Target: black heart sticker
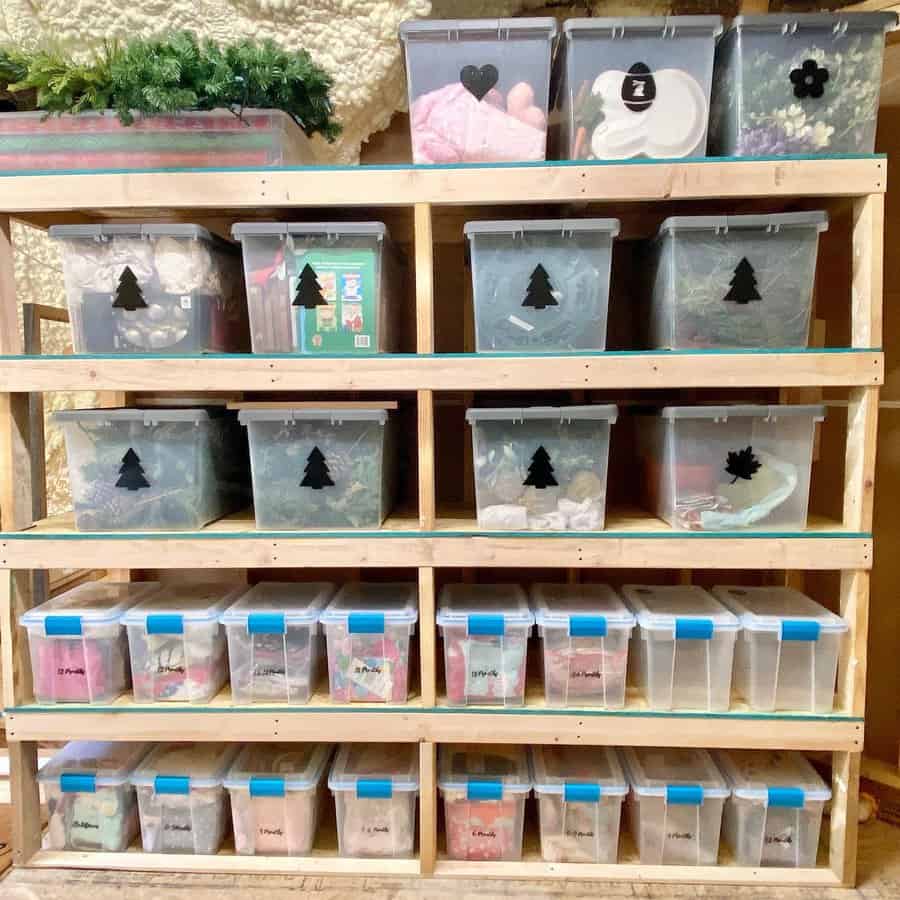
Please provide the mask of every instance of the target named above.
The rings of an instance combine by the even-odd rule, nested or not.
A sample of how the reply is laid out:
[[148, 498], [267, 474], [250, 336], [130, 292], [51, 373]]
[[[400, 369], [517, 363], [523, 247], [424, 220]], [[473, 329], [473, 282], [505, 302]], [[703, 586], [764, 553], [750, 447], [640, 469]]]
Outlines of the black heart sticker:
[[459, 79], [462, 85], [479, 101], [497, 84], [499, 77], [498, 69], [490, 64], [479, 67], [472, 65], [466, 65], [461, 69]]

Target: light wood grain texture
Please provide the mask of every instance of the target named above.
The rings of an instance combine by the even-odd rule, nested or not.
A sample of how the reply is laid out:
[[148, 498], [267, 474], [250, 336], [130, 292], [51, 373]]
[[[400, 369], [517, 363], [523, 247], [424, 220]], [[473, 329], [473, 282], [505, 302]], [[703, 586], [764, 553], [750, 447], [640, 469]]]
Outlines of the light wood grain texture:
[[865, 695], [867, 664], [867, 643], [869, 619], [869, 594], [870, 572], [857, 570], [842, 572], [840, 586], [840, 614], [850, 624], [850, 632], [841, 644], [838, 670], [837, 705], [857, 716], [863, 716], [865, 712]]
[[40, 805], [37, 778], [37, 744], [32, 742], [19, 742], [11, 740], [8, 745], [10, 760], [10, 787], [13, 817], [13, 832], [14, 860], [17, 865], [21, 865], [32, 858], [41, 846], [41, 828]]
[[437, 775], [437, 744], [423, 741], [420, 745], [420, 782], [419, 805], [419, 856], [422, 874], [429, 875], [434, 871], [437, 855], [438, 810]]
[[415, 278], [416, 312], [416, 351], [421, 354], [434, 352], [434, 271], [432, 225], [432, 211], [430, 205], [418, 202], [414, 208]]
[[434, 396], [431, 390], [418, 390], [417, 395], [418, 492], [419, 524], [424, 531], [435, 528], [436, 512], [435, 449], [434, 408]]
[[418, 625], [421, 678], [421, 693], [423, 706], [435, 706], [437, 692], [436, 681], [436, 667], [435, 580], [434, 568], [429, 567], [419, 567], [418, 574], [419, 621]]
[[13, 248], [9, 216], [0, 215], [0, 354], [19, 354], [23, 352], [22, 338], [20, 330], [14, 273]]
[[3, 706], [7, 708], [20, 704], [32, 696], [32, 674], [27, 634], [19, 624], [19, 617], [38, 602], [42, 602], [46, 597], [47, 580], [45, 571], [37, 571], [1, 569], [0, 574], [0, 604], [2, 608], [0, 619], [0, 662], [2, 666], [2, 686]]
[[858, 830], [858, 799], [861, 752], [838, 752], [832, 756], [832, 795], [830, 825], [829, 863], [832, 870], [844, 886], [849, 887], [855, 885]]
[[847, 413], [847, 436], [845, 457], [843, 521], [847, 527], [855, 530], [870, 531], [872, 527], [878, 424], [878, 406], [879, 390], [875, 388], [855, 388], [850, 391]]
[[880, 194], [872, 194], [856, 199], [853, 204], [851, 307], [851, 329], [853, 346], [871, 348], [882, 347], [883, 246], [884, 238], [884, 197]]

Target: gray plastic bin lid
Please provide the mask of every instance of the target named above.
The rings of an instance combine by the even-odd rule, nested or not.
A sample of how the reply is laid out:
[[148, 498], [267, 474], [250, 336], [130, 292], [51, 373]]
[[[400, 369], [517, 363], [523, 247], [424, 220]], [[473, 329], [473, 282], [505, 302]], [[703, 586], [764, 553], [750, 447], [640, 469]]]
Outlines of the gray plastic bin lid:
[[384, 409], [358, 408], [295, 408], [288, 405], [280, 408], [254, 409], [243, 409], [238, 412], [239, 423], [246, 425], [251, 422], [280, 422], [285, 424], [300, 421], [324, 421], [333, 425], [346, 421], [371, 421], [383, 425], [387, 422], [388, 410]]
[[812, 211], [766, 215], [683, 216], [675, 216], [665, 219], [660, 226], [657, 234], [660, 236], [678, 231], [726, 231], [730, 230], [765, 229], [776, 231], [784, 228], [815, 227], [820, 233], [828, 229], [828, 215], [823, 211]]
[[299, 222], [295, 223], [275, 222], [239, 222], [232, 226], [232, 237], [239, 241], [246, 237], [301, 235], [308, 236], [318, 235], [327, 236], [371, 236], [380, 239], [389, 238], [389, 232], [385, 223], [374, 221], [364, 222], [315, 222], [311, 223]]
[[613, 238], [620, 233], [620, 220], [612, 218], [600, 219], [513, 220], [478, 221], [468, 222], [464, 224], [464, 234], [468, 237], [483, 234], [504, 234], [512, 236], [520, 236], [526, 233], [539, 232], [564, 233], [569, 232], [609, 233]]
[[471, 408], [466, 410], [466, 420], [470, 423], [481, 421], [505, 421], [522, 422], [530, 420], [557, 420], [564, 422], [575, 420], [603, 420], [613, 424], [617, 421], [618, 409], [617, 405], [593, 405], [554, 407], [494, 408]]
[[160, 422], [188, 422], [198, 424], [210, 421], [213, 417], [224, 414], [225, 410], [212, 410], [205, 408], [122, 408], [118, 409], [83, 409], [63, 410], [52, 413], [52, 422], [102, 422], [139, 421], [147, 425], [154, 425]]
[[522, 38], [526, 37], [552, 39], [556, 36], [558, 29], [556, 18], [548, 17], [524, 17], [522, 18], [462, 19], [430, 20], [426, 19], [407, 20], [399, 24], [399, 34], [402, 41], [413, 40], [451, 40], [453, 36], [464, 35], [467, 40], [487, 40], [502, 41], [511, 37]]
[[711, 419], [725, 421], [729, 418], [760, 418], [773, 419], [791, 417], [810, 417], [817, 421], [824, 421], [826, 414], [825, 405], [739, 405], [702, 406], [674, 406], [664, 407], [658, 415], [667, 420], [684, 419]]
[[723, 32], [723, 17], [712, 15], [675, 16], [655, 16], [578, 18], [566, 20], [562, 27], [563, 34], [568, 38], [581, 37], [602, 37], [619, 38], [627, 36], [674, 38], [683, 35], [704, 35], [717, 36]]
[[228, 244], [199, 225], [175, 223], [167, 224], [136, 224], [90, 224], [52, 225], [47, 232], [52, 239], [67, 239], [78, 238], [102, 240], [106, 238], [119, 236], [140, 238], [168, 236]]
[[728, 30], [737, 30], [744, 29], [765, 32], [778, 32], [786, 34], [792, 34], [799, 30], [818, 29], [832, 29], [836, 31], [885, 31], [896, 30], [898, 23], [898, 14], [891, 12], [864, 12], [842, 13], [814, 12], [816, 13], [792, 13], [739, 16], [733, 19]]

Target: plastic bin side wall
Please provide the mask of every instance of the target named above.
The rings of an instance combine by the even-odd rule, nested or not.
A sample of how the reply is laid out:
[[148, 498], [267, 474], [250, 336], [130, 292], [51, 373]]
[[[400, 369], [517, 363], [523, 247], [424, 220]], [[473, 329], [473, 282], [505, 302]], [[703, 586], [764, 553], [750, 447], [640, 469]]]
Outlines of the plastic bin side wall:
[[525, 794], [514, 794], [497, 801], [469, 801], [463, 791], [444, 790], [445, 833], [448, 858], [460, 860], [521, 860], [524, 820]]
[[208, 788], [192, 788], [187, 795], [158, 794], [150, 786], [137, 786], [143, 849], [145, 853], [170, 853], [213, 854], [218, 851], [227, 830], [229, 809], [227, 792], [222, 787]]
[[134, 788], [129, 784], [112, 787], [98, 787], [96, 792], [62, 792], [57, 781], [44, 784], [48, 814], [48, 826], [47, 837], [49, 848], [53, 850], [120, 852], [127, 850], [139, 832], [138, 808]]
[[314, 787], [307, 790], [286, 790], [284, 797], [251, 797], [249, 789], [230, 789], [231, 809], [236, 853], [240, 855], [296, 856], [308, 855], [312, 849], [318, 818], [318, 810], [323, 794], [322, 787]]
[[717, 865], [719, 842], [722, 823], [724, 799], [706, 798], [700, 805], [682, 805], [668, 804], [663, 796], [638, 796], [633, 789], [628, 796], [627, 807], [632, 835], [638, 844], [641, 865]]
[[816, 863], [824, 801], [807, 801], [803, 808], [768, 807], [762, 802], [733, 796], [726, 801], [723, 822], [723, 838], [733, 853], [738, 865], [755, 866], [814, 867]]
[[417, 792], [395, 792], [391, 798], [358, 798], [353, 790], [334, 791], [340, 856], [349, 857], [407, 858], [413, 855], [415, 837]]
[[616, 863], [618, 854], [620, 820], [623, 797], [618, 796], [602, 797], [597, 803], [566, 802], [561, 794], [538, 794], [539, 821], [542, 859], [547, 862], [570, 862]]

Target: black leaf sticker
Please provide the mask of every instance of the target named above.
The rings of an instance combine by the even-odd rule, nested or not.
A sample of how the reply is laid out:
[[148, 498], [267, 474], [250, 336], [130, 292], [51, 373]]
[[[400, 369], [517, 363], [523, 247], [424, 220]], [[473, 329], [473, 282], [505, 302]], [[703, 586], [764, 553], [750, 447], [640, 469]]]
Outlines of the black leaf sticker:
[[741, 450], [728, 452], [725, 470], [728, 474], [733, 476], [731, 484], [735, 483], [738, 479], [751, 480], [762, 465], [752, 452], [752, 445]]

